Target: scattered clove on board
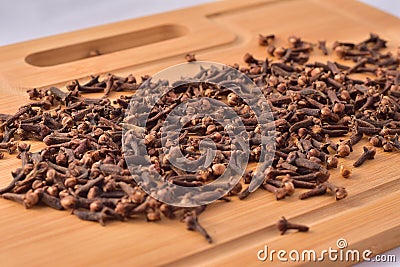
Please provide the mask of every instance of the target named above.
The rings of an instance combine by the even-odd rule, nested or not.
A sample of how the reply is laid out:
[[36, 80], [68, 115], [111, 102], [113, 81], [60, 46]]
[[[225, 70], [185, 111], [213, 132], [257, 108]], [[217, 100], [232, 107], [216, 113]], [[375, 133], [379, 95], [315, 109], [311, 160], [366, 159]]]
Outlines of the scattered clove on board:
[[[131, 151], [122, 151], [123, 128], [128, 127], [137, 135], [143, 136], [152, 167], [171, 183], [193, 187], [206, 184], [216, 179], [225, 169], [232, 155], [231, 142], [223, 127], [210, 118], [191, 118], [187, 116], [180, 118], [184, 131], [176, 135], [184, 156], [193, 160], [209, 160], [201, 156], [199, 142], [207, 137], [215, 141], [217, 152], [209, 168], [190, 173], [174, 168], [162, 152], [162, 124], [173, 108], [189, 99], [207, 97], [219, 100], [226, 99], [227, 104], [239, 115], [245, 127], [243, 132], [251, 146], [249, 162], [258, 162], [261, 156], [261, 128], [254, 113], [242, 99], [231, 91], [213, 83], [217, 81], [231, 82], [229, 71], [210, 68], [200, 70], [194, 79], [202, 78], [210, 82], [194, 83], [190, 78], [177, 85], [146, 114], [128, 105], [132, 101], [142, 101], [133, 94], [144, 82], [151, 83], [154, 89], [168, 88], [170, 81], [152, 81], [148, 74], [137, 79], [132, 75], [122, 77], [112, 74], [93, 76], [86, 82], [75, 80], [66, 85], [66, 91], [55, 87], [27, 90], [31, 103], [23, 106], [14, 114], [0, 114], [0, 159], [6, 153], [18, 152], [23, 165], [13, 171], [11, 183], [0, 191], [3, 198], [14, 200], [29, 208], [39, 205], [46, 205], [58, 210], [69, 209], [79, 219], [98, 222], [104, 226], [105, 221], [141, 218], [153, 223], [163, 218], [179, 218], [186, 223], [188, 229], [199, 232], [210, 244], [213, 240], [198, 221], [199, 210], [172, 206], [161, 202], [146, 194], [127, 169], [126, 159], [135, 161], [143, 175], [148, 175], [149, 169], [137, 158], [138, 140], [131, 140]], [[277, 200], [296, 196], [302, 199], [319, 196], [331, 191], [339, 201], [347, 196], [346, 189], [329, 183], [330, 170], [338, 167], [338, 157], [348, 157], [360, 140], [367, 138], [375, 148], [365, 148], [361, 158], [354, 163], [355, 168], [375, 157], [377, 148], [388, 152], [400, 150], [400, 111], [399, 58], [385, 50], [387, 41], [372, 33], [367, 39], [358, 43], [336, 42], [331, 46], [337, 58], [347, 61], [347, 65], [333, 61], [307, 63], [316, 45], [295, 36], [289, 36], [287, 47], [274, 47], [275, 35], [259, 35], [258, 43], [267, 49], [267, 57], [259, 59], [248, 53], [244, 56], [245, 66], [232, 66], [248, 77], [260, 88], [270, 105], [276, 136], [273, 164], [261, 175], [264, 179], [262, 186]], [[252, 177], [251, 172], [246, 172], [237, 187], [219, 201], [226, 201], [232, 198], [245, 199], [252, 196], [248, 186]], [[147, 125], [142, 129], [128, 122], [138, 119], [134, 116], [124, 122], [124, 116], [129, 108], [135, 114], [148, 115]], [[278, 225], [282, 234], [293, 227], [301, 231], [307, 231], [309, 227], [292, 225], [283, 218]], [[47, 146], [39, 151], [30, 151], [29, 140], [40, 140]], [[182, 196], [181, 202], [191, 203], [206, 196], [201, 194], [197, 196]], [[328, 52], [326, 41], [318, 41], [318, 47], [324, 55]], [[83, 96], [95, 92], [103, 92], [103, 98], [90, 98]], [[351, 170], [341, 166], [341, 175], [346, 178], [351, 175]], [[206, 108], [212, 104], [205, 100], [200, 107], [191, 107], [194, 114], [198, 108]], [[127, 92], [113, 101], [108, 98], [119, 91]], [[355, 72], [369, 77], [361, 80], [352, 77]], [[195, 54], [186, 54], [185, 61], [195, 61]]]

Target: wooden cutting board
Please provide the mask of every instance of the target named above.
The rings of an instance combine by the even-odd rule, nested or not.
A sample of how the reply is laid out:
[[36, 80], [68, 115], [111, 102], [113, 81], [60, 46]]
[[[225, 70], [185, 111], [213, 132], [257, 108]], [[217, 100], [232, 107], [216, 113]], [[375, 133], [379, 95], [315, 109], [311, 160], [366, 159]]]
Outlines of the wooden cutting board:
[[[93, 223], [81, 221], [67, 213], [39, 207], [28, 211], [15, 203], [0, 198], [0, 266], [137, 266], [167, 265], [194, 266], [258, 265], [257, 251], [263, 248], [293, 250], [337, 248], [336, 243], [339, 238], [347, 239], [348, 249], [370, 250], [377, 254], [400, 245], [400, 186], [399, 153], [386, 153], [379, 151], [374, 161], [368, 161], [362, 168], [354, 169], [352, 179], [343, 179], [335, 169], [330, 177], [333, 182], [348, 189], [349, 197], [336, 203], [331, 195], [302, 201], [295, 195], [279, 202], [269, 193], [259, 190], [244, 201], [234, 200], [230, 203], [215, 203], [199, 218], [216, 242], [210, 246], [198, 233], [186, 231], [183, 223], [166, 219], [156, 223], [133, 220], [124, 223], [111, 221], [105, 228]], [[121, 76], [132, 73], [136, 76], [151, 74], [175, 64], [184, 62], [183, 57], [187, 52], [195, 52], [198, 60], [207, 60], [230, 64], [237, 62], [243, 64], [242, 56], [249, 51], [259, 58], [266, 57], [266, 49], [257, 45], [257, 33], [276, 33], [276, 45], [285, 45], [288, 36], [295, 34], [308, 41], [327, 40], [329, 48], [334, 40], [361, 41], [373, 31], [388, 40], [388, 49], [394, 51], [400, 43], [400, 20], [355, 1], [338, 0], [320, 1], [313, 0], [255, 1], [237, 1], [219, 2], [138, 19], [125, 21], [8, 46], [0, 47], [0, 113], [11, 113], [28, 100], [23, 91], [31, 87], [61, 86], [71, 79], [86, 79], [91, 74], [112, 72]], [[311, 229], [308, 233], [290, 233], [281, 237], [275, 225], [281, 216], [309, 225]], [[11, 177], [9, 172], [21, 164], [13, 154], [0, 161], [0, 186], [6, 185]], [[358, 144], [350, 157], [342, 162], [349, 166], [361, 152], [363, 144]], [[315, 50], [312, 60], [329, 60]], [[343, 266], [355, 264], [350, 262], [327, 262], [331, 265]], [[102, 55], [89, 58], [88, 53], [97, 49]], [[274, 259], [273, 265], [279, 266], [285, 264]], [[305, 265], [303, 261], [290, 265]]]

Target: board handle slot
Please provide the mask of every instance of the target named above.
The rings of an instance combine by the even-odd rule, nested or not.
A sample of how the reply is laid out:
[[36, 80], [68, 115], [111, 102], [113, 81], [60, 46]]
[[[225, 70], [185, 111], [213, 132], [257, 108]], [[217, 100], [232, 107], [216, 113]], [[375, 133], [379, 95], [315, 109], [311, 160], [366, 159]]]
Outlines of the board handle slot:
[[39, 67], [44, 67], [53, 66], [66, 63], [103, 55], [134, 48], [156, 43], [180, 37], [186, 35], [189, 30], [184, 26], [176, 24], [165, 24], [136, 31], [84, 42], [32, 53], [25, 57], [25, 60], [28, 64]]

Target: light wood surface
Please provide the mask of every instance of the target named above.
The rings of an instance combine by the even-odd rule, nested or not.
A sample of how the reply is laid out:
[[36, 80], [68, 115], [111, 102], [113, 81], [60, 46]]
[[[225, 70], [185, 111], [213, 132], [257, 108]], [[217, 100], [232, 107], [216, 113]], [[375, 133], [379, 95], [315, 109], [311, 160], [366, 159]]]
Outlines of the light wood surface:
[[[244, 201], [234, 200], [230, 203], [213, 203], [199, 219], [216, 241], [210, 246], [196, 233], [186, 231], [183, 223], [166, 219], [156, 223], [135, 220], [109, 223], [105, 228], [93, 223], [81, 221], [67, 213], [40, 207], [28, 210], [15, 203], [0, 198], [0, 266], [151, 266], [155, 265], [188, 266], [249, 266], [260, 264], [256, 253], [266, 245], [271, 249], [300, 250], [337, 248], [336, 241], [340, 238], [346, 238], [350, 249], [371, 249], [374, 255], [400, 245], [400, 187], [399, 152], [387, 153], [378, 151], [376, 159], [354, 170], [351, 179], [341, 178], [337, 170], [332, 171], [331, 181], [348, 189], [349, 197], [337, 202], [329, 195], [302, 201], [297, 198], [300, 190], [293, 196], [281, 201], [275, 201], [272, 195], [260, 189]], [[112, 72], [119, 75], [132, 73], [136, 76], [151, 74], [170, 66], [184, 61], [183, 56], [188, 52], [195, 52], [198, 60], [206, 60], [230, 64], [237, 62], [241, 64], [244, 53], [249, 51], [259, 58], [266, 57], [266, 49], [257, 45], [257, 33], [276, 33], [276, 45], [286, 44], [287, 37], [294, 34], [313, 42], [325, 39], [330, 47], [334, 40], [359, 41], [367, 37], [370, 32], [378, 33], [388, 41], [388, 49], [394, 51], [400, 43], [400, 20], [354, 1], [285, 0], [281, 1], [225, 1], [55, 36], [0, 48], [0, 113], [11, 113], [28, 100], [23, 91], [31, 87], [61, 86], [71, 79], [86, 79], [91, 74]], [[280, 235], [275, 225], [281, 216], [310, 226], [310, 232]], [[13, 154], [0, 161], [0, 187], [6, 185], [11, 178], [10, 172], [20, 164]], [[350, 157], [342, 162], [350, 166], [362, 151], [362, 144], [358, 144]], [[83, 58], [92, 50], [97, 49], [105, 55], [89, 58]], [[312, 60], [329, 60], [315, 50]], [[343, 266], [355, 264], [350, 262], [329, 262], [330, 265]], [[278, 266], [286, 264], [275, 260], [272, 264]], [[305, 265], [309, 263], [300, 262], [289, 265]], [[39, 149], [40, 144], [35, 144], [33, 149]]]

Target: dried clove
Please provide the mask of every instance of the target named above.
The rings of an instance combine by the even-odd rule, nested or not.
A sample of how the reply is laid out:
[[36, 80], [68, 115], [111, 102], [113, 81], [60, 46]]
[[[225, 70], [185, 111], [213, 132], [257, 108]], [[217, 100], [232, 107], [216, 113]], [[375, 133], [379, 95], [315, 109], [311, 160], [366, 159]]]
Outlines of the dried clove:
[[287, 231], [288, 230], [292, 229], [297, 230], [300, 232], [305, 232], [309, 231], [309, 227], [304, 225], [290, 223], [285, 217], [282, 217], [282, 219], [278, 221], [277, 225], [278, 229], [281, 233], [281, 235], [284, 235]]
[[374, 159], [376, 153], [376, 149], [372, 147], [372, 148], [365, 146], [363, 148], [363, 153], [353, 164], [354, 167], [358, 167], [362, 165], [366, 160], [369, 160]]
[[207, 232], [200, 224], [198, 221], [198, 218], [196, 213], [192, 211], [193, 212], [189, 212], [185, 213], [184, 217], [183, 217], [182, 221], [185, 222], [188, 230], [195, 231], [199, 232], [207, 241], [209, 243], [213, 243], [213, 241], [211, 237]]
[[347, 178], [349, 178], [351, 176], [352, 172], [351, 170], [347, 168], [343, 165], [341, 165], [340, 168], [340, 172], [342, 176], [342, 177]]
[[323, 195], [325, 194], [327, 190], [327, 186], [324, 184], [319, 184], [317, 187], [299, 195], [299, 199], [301, 199], [301, 200], [316, 196]]

